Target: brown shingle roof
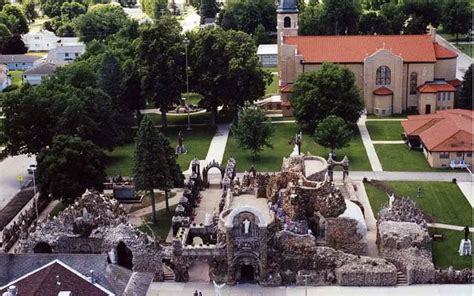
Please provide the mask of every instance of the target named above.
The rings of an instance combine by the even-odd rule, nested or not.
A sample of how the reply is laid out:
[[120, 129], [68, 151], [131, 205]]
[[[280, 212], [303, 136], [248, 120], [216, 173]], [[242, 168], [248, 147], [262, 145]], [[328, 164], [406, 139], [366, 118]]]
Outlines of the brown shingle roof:
[[426, 148], [430, 151], [448, 152], [449, 151], [473, 151], [474, 147], [473, 130], [474, 111], [468, 110], [453, 109], [438, 111], [434, 114], [424, 115], [409, 116], [407, 121], [402, 121], [402, 125], [407, 135], [412, 136], [419, 136]]
[[[309, 63], [334, 62], [339, 63], [362, 63], [367, 56], [372, 54], [378, 50], [384, 48], [400, 56], [406, 62], [420, 62], [435, 63], [437, 58], [431, 35], [353, 35], [349, 36], [284, 36], [284, 44], [293, 45], [297, 45], [298, 54], [303, 55], [304, 62]], [[440, 54], [447, 54], [438, 45], [437, 47]]]

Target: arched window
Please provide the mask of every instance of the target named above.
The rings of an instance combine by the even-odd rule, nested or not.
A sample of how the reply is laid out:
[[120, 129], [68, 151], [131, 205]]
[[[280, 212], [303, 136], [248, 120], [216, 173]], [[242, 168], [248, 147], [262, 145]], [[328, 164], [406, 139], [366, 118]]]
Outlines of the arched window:
[[377, 69], [376, 74], [376, 85], [390, 85], [391, 83], [391, 71], [389, 67], [385, 66], [381, 66]]
[[284, 27], [286, 28], [290, 28], [291, 26], [291, 18], [287, 16], [287, 17], [284, 18]]
[[412, 95], [417, 93], [417, 74], [416, 72], [412, 72], [410, 75], [410, 94], [412, 94]]

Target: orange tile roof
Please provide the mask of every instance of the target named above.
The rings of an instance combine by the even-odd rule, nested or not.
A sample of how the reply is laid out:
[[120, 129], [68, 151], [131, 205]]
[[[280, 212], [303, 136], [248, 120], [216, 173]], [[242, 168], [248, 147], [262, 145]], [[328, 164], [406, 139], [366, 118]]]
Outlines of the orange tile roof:
[[455, 92], [456, 90], [452, 85], [448, 83], [443, 81], [445, 83], [433, 82], [427, 82], [424, 84], [418, 87], [419, 92], [422, 93], [427, 93], [446, 92]]
[[437, 59], [448, 59], [457, 58], [458, 54], [448, 49], [441, 45], [436, 42], [433, 43], [435, 54]]
[[407, 135], [412, 136], [419, 136], [425, 147], [430, 151], [440, 152], [459, 151], [474, 151], [473, 127], [474, 119], [474, 111], [468, 110], [452, 109], [448, 110], [438, 111], [434, 114], [409, 116], [407, 121], [402, 121], [402, 125]]
[[303, 55], [304, 63], [320, 63], [324, 62], [347, 63], [362, 63], [367, 56], [372, 54], [381, 48], [385, 48], [402, 57], [405, 62], [423, 62], [432, 63], [436, 62], [436, 57], [431, 35], [353, 35], [349, 36], [284, 36], [284, 44], [293, 45], [297, 45], [298, 54]]
[[384, 86], [381, 86], [373, 91], [373, 94], [376, 95], [385, 96], [394, 94], [393, 93], [393, 91], [388, 88]]
[[458, 87], [462, 85], [462, 81], [458, 79], [453, 79], [455, 80], [450, 80], [446, 82], [448, 83], [454, 87]]

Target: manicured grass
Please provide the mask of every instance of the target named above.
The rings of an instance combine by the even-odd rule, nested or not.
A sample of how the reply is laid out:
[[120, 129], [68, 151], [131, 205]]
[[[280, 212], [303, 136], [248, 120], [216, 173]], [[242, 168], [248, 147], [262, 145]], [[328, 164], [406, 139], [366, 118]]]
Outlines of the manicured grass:
[[287, 117], [268, 117], [270, 118], [272, 122], [281, 121], [294, 121], [296, 120], [295, 117], [289, 116]]
[[48, 53], [47, 51], [37, 51], [33, 52], [28, 52], [27, 55], [29, 55], [41, 57], [45, 57]]
[[171, 226], [171, 219], [175, 211], [176, 205], [170, 207], [170, 213], [167, 213], [165, 209], [158, 210], [156, 214], [157, 218], [157, 224], [155, 225], [151, 223], [152, 219], [150, 214], [145, 216], [146, 224], [142, 224], [139, 228], [143, 232], [148, 234], [153, 237], [153, 232], [160, 240], [165, 240], [170, 230]]
[[[194, 127], [192, 131], [187, 131], [186, 129], [168, 128], [164, 133], [170, 141], [172, 147], [177, 147], [177, 136], [180, 129], [184, 134], [184, 145], [188, 148], [188, 153], [186, 154], [179, 155], [177, 160], [183, 172], [189, 168], [190, 162], [195, 156], [199, 159], [205, 159], [214, 132], [207, 127]], [[134, 160], [135, 143], [133, 142], [117, 147], [111, 152], [107, 152], [108, 162], [106, 170], [106, 174], [109, 176], [116, 176], [120, 175], [125, 176], [132, 176], [133, 172]]]
[[271, 73], [278, 72], [278, 67], [263, 67], [263, 69]]
[[[468, 225], [473, 226], [473, 221], [472, 208], [467, 200], [456, 184], [449, 182], [431, 182], [427, 181], [423, 182], [387, 181], [389, 182], [384, 182], [387, 187], [395, 192], [398, 196], [409, 197], [416, 202], [416, 203], [425, 214], [429, 221], [431, 219], [437, 223], [448, 224], [462, 226]], [[386, 192], [369, 183], [364, 183], [374, 215], [377, 216], [380, 210], [381, 206], [388, 203], [388, 197]], [[420, 186], [421, 190], [421, 196], [417, 197], [417, 191]]]
[[424, 152], [412, 150], [405, 144], [374, 144], [375, 148], [380, 161], [382, 165], [384, 171], [447, 171], [447, 169], [437, 169], [430, 167], [423, 153]]
[[474, 57], [473, 52], [473, 48], [471, 44], [460, 44], [456, 43], [458, 44], [453, 44], [464, 53], [470, 57], [472, 58]]
[[[430, 228], [429, 230], [430, 234], [440, 234], [444, 237], [438, 240], [438, 239], [432, 241], [432, 248], [433, 262], [437, 268], [447, 268], [452, 265], [455, 270], [459, 270], [467, 268], [472, 270], [473, 265], [472, 258], [474, 257], [465, 256], [461, 257], [458, 252], [461, 239], [463, 239], [464, 235], [463, 231], [455, 231], [436, 228]], [[469, 239], [473, 241], [473, 236], [471, 232]]]
[[[129, 212], [131, 213], [138, 210], [151, 206], [151, 199], [149, 194], [146, 194], [140, 203], [133, 204]], [[154, 193], [155, 199], [155, 204], [160, 202], [163, 201], [164, 201], [164, 194], [160, 192], [156, 192]], [[172, 193], [174, 192], [170, 193], [169, 198], [173, 197], [176, 193]]]
[[[293, 146], [289, 145], [288, 141], [297, 133], [298, 129], [297, 125], [293, 123], [284, 123], [280, 124], [275, 124], [275, 133], [271, 141], [274, 149], [266, 148], [260, 153], [256, 159], [253, 159], [250, 151], [245, 150], [240, 146], [235, 138], [231, 134], [228, 140], [224, 157], [224, 164], [230, 157], [234, 157], [237, 161], [237, 171], [242, 172], [249, 169], [253, 163], [257, 171], [273, 172], [281, 170], [282, 161], [283, 157], [288, 157], [293, 150]], [[340, 160], [345, 154], [349, 158], [351, 170], [371, 170], [367, 156], [360, 137], [357, 133], [352, 142], [350, 147], [335, 151]], [[309, 152], [313, 155], [318, 155], [327, 158], [329, 151], [315, 143], [312, 136], [308, 134], [304, 134], [303, 138], [302, 149], [303, 153]]]
[[270, 95], [277, 94], [278, 92], [278, 75], [273, 75], [273, 79], [271, 84], [267, 85], [265, 91], [265, 95]]
[[22, 83], [22, 76], [24, 71], [18, 70], [11, 70], [13, 71], [9, 71], [10, 76], [11, 74], [12, 80], [12, 85], [20, 86]]
[[192, 104], [197, 106], [199, 103], [203, 98], [203, 96], [197, 93], [190, 92], [189, 94], [185, 93], [182, 94], [182, 98], [189, 100], [188, 104]]
[[401, 134], [403, 133], [403, 129], [399, 121], [367, 121], [366, 126], [369, 132], [371, 139], [376, 141], [397, 140], [401, 140]]

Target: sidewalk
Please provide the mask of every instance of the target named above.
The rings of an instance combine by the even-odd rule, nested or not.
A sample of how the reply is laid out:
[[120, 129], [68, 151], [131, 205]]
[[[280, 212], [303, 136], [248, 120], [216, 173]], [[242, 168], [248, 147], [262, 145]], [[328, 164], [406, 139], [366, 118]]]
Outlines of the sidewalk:
[[[444, 229], [459, 231], [463, 231], [465, 227], [465, 226], [450, 225], [446, 224], [436, 223], [427, 223], [428, 227]], [[474, 232], [474, 227], [469, 227], [469, 231], [472, 232]]]
[[365, 124], [365, 123], [367, 119], [366, 115], [362, 115], [358, 121], [357, 124], [358, 128], [360, 132], [363, 143], [373, 171], [379, 172], [383, 171], [382, 166], [377, 155], [375, 148], [372, 142], [367, 128]]
[[390, 141], [372, 141], [372, 144], [405, 144], [405, 141], [401, 140], [394, 140]]
[[470, 182], [457, 182], [457, 184], [460, 189], [461, 190], [472, 207], [474, 208], [474, 204], [473, 187], [474, 183], [472, 183], [472, 177]]
[[351, 183], [356, 184], [357, 188], [356, 194], [359, 202], [360, 202], [364, 209], [365, 220], [367, 225], [367, 234], [368, 252], [368, 256], [373, 257], [378, 257], [379, 255], [378, 249], [376, 244], [377, 228], [376, 224], [377, 222], [369, 201], [363, 182], [359, 181], [354, 181]]
[[[148, 214], [152, 214], [152, 209], [151, 204], [150, 206], [133, 212], [129, 214], [128, 222], [137, 227], [141, 225], [142, 223], [142, 217]], [[169, 199], [169, 205], [170, 207], [178, 203], [180, 198], [181, 198], [181, 194], [177, 193], [174, 197]], [[156, 211], [158, 211], [165, 208], [167, 206], [166, 205], [165, 201], [162, 201], [158, 203], [155, 203], [155, 207]]]

